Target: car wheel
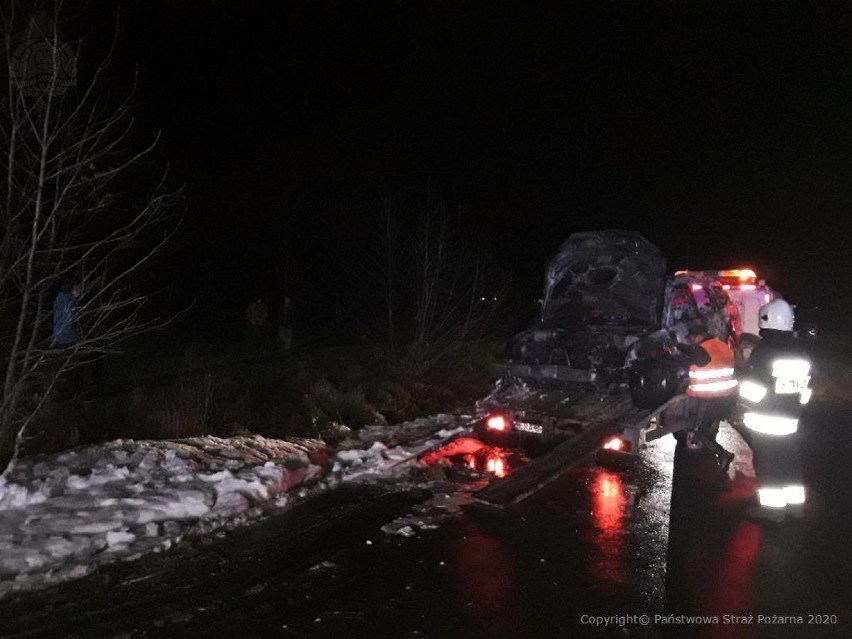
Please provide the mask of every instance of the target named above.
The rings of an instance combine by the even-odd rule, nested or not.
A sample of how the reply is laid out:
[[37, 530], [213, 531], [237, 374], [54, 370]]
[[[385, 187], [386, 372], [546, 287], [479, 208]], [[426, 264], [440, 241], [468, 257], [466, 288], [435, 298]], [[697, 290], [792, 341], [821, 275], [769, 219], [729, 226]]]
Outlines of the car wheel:
[[666, 402], [674, 393], [674, 388], [669, 371], [663, 364], [656, 359], [636, 360], [630, 369], [628, 378], [631, 396], [635, 405], [641, 408], [655, 408]]

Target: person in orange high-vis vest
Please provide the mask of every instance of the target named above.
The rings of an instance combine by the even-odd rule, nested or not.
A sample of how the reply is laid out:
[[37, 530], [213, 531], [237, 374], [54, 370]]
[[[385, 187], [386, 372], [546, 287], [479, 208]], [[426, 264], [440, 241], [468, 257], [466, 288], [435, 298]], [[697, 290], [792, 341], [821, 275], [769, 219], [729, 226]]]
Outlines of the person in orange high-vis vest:
[[677, 344], [678, 350], [687, 356], [690, 364], [689, 371], [689, 384], [685, 393], [689, 396], [690, 412], [695, 417], [695, 432], [700, 442], [716, 455], [719, 464], [725, 472], [735, 457], [715, 440], [715, 428], [719, 420], [728, 418], [736, 402], [737, 382], [735, 375], [735, 356], [732, 350], [726, 343], [715, 337], [708, 335], [704, 327], [696, 326], [689, 330], [688, 344]]

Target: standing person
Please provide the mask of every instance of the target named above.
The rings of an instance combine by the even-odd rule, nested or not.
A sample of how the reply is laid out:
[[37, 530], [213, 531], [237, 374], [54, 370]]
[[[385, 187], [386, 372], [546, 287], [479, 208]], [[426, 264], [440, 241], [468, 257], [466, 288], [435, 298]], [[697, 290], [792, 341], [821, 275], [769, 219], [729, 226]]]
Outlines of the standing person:
[[266, 323], [268, 316], [268, 310], [266, 305], [262, 298], [258, 298], [258, 299], [250, 303], [247, 308], [246, 314], [246, 318], [250, 326], [258, 330]]
[[290, 298], [285, 296], [283, 301], [279, 308], [278, 315], [278, 329], [279, 345], [284, 353], [289, 353], [292, 348], [293, 332], [291, 302]]
[[695, 418], [695, 432], [700, 442], [716, 456], [719, 465], [725, 473], [734, 458], [734, 454], [728, 451], [716, 441], [716, 429], [719, 420], [726, 418], [732, 413], [736, 400], [737, 381], [735, 377], [735, 355], [726, 343], [708, 334], [704, 326], [694, 326], [689, 329], [687, 344], [678, 343], [677, 348], [689, 361], [689, 383], [686, 393], [689, 397], [690, 414]]
[[53, 306], [53, 322], [51, 342], [51, 348], [67, 348], [74, 344], [77, 339], [76, 317], [77, 313], [75, 288], [70, 280], [64, 279], [59, 291], [54, 299]]
[[245, 326], [247, 340], [253, 349], [261, 348], [265, 350], [267, 346], [266, 342], [268, 327], [268, 307], [261, 297], [259, 297], [247, 305], [245, 316], [246, 325]]
[[752, 449], [760, 506], [779, 509], [805, 503], [805, 496], [800, 457], [799, 419], [811, 395], [810, 383], [811, 364], [807, 346], [794, 332], [795, 317], [792, 307], [781, 298], [760, 307], [758, 324], [761, 340], [754, 349], [742, 375], [742, 383], [739, 391], [742, 414], [740, 432]]

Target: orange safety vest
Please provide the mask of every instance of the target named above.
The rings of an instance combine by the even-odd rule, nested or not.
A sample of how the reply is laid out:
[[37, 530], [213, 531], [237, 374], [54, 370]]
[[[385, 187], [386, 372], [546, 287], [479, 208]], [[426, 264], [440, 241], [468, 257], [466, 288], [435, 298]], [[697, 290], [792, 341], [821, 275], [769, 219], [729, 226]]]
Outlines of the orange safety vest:
[[704, 398], [728, 397], [736, 393], [737, 381], [735, 377], [735, 357], [733, 352], [727, 344], [716, 338], [712, 338], [701, 343], [700, 345], [709, 355], [711, 360], [706, 366], [691, 365], [689, 371], [689, 385], [686, 392], [689, 396]]

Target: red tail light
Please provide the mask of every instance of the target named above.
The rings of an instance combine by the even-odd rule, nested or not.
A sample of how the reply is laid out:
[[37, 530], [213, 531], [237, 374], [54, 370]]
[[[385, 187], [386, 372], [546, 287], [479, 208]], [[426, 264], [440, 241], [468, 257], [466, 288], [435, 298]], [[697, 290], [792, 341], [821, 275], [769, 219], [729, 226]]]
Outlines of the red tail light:
[[492, 415], [486, 420], [486, 425], [489, 430], [500, 431], [504, 431], [508, 430], [508, 422], [503, 415]]
[[500, 454], [493, 454], [488, 457], [486, 464], [486, 470], [498, 477], [502, 478], [507, 474], [506, 463]]

